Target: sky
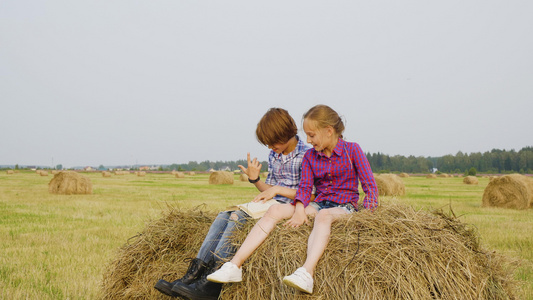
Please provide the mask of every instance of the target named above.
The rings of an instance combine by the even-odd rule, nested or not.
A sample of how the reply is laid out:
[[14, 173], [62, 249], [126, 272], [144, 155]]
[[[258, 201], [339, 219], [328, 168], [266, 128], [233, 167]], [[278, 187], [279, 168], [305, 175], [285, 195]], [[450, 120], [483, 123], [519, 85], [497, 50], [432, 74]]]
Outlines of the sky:
[[[82, 166], [187, 163], [191, 161], [232, 161], [246, 158], [247, 152], [261, 160], [267, 160], [269, 150], [255, 139], [255, 129], [260, 117], [271, 107], [286, 108], [301, 129], [303, 113], [316, 104], [328, 104], [344, 118], [346, 140], [359, 143], [365, 152], [393, 155], [435, 156], [488, 151], [495, 149], [517, 150], [533, 144], [532, 122], [533, 100], [533, 1], [454, 0], [440, 1], [413, 0], [341, 1], [296, 0], [292, 1], [226, 1], [126, 0], [96, 1], [0, 0], [0, 164]], [[305, 134], [300, 128], [299, 135], [305, 140]]]

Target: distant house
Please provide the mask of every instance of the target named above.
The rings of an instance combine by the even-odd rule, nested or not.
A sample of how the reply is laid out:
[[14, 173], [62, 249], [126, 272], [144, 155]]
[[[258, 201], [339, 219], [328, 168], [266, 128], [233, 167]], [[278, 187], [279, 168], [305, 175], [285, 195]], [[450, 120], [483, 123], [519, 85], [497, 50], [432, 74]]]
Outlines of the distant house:
[[143, 166], [138, 168], [140, 169], [138, 170], [142, 171], [146, 171], [150, 170], [150, 167], [148, 166]]
[[231, 168], [228, 166], [223, 166], [225, 167], [221, 167], [220, 171], [226, 171], [231, 172]]
[[88, 166], [83, 169], [86, 171], [91, 171], [94, 169], [92, 167]]

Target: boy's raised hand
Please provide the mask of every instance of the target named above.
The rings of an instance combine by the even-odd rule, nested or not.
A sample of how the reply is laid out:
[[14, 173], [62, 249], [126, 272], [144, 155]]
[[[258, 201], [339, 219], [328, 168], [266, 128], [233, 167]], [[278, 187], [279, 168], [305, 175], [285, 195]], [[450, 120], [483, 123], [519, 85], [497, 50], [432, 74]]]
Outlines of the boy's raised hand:
[[248, 165], [245, 169], [244, 166], [240, 165], [237, 166], [252, 180], [258, 178], [262, 167], [262, 164], [256, 159], [258, 158], [253, 158], [253, 160], [251, 160], [250, 155], [249, 151], [247, 154], [247, 161]]

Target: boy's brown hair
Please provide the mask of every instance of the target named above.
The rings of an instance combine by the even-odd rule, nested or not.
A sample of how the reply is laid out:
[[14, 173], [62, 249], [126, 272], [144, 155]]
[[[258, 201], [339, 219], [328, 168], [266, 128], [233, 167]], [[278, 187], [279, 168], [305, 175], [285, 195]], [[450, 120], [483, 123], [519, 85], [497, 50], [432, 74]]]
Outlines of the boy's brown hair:
[[297, 134], [297, 127], [295, 122], [286, 110], [281, 108], [270, 108], [257, 124], [256, 135], [258, 141], [262, 144], [266, 146], [277, 144], [283, 144], [287, 142]]

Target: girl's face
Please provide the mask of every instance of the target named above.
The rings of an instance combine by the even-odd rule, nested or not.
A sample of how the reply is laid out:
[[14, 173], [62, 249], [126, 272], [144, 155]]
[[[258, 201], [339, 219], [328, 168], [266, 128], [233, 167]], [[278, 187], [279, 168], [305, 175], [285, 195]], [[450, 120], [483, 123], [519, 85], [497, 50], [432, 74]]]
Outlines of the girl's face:
[[318, 128], [316, 121], [308, 119], [304, 119], [303, 126], [304, 131], [307, 136], [307, 142], [313, 146], [316, 151], [323, 151], [326, 149], [333, 150], [331, 149], [333, 138], [332, 140], [333, 132], [333, 128], [329, 127], [323, 128]]

